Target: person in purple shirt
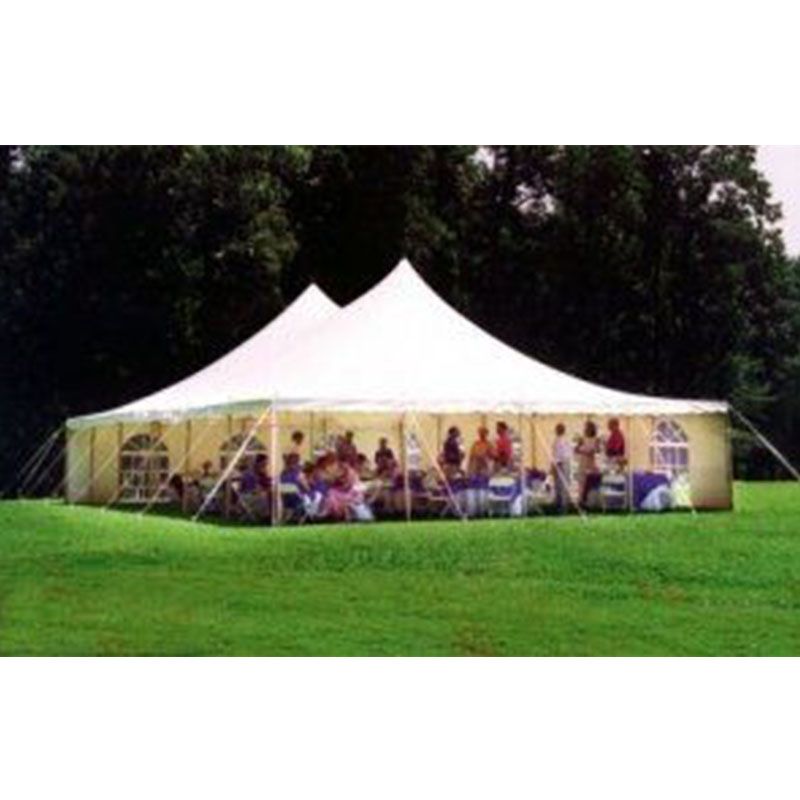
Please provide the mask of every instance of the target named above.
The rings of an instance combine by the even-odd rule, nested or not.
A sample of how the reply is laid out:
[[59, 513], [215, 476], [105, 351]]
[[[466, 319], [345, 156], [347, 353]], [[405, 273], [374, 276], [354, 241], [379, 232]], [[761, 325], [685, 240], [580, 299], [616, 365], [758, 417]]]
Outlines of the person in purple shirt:
[[454, 477], [460, 472], [465, 455], [461, 447], [461, 437], [460, 430], [455, 426], [449, 428], [446, 439], [443, 446], [440, 462], [448, 479]]

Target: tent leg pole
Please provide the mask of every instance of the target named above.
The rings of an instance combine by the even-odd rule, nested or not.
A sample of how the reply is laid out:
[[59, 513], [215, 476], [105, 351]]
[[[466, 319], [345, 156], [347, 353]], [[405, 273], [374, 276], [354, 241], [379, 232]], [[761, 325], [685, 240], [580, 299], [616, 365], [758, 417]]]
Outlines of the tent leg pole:
[[524, 517], [528, 515], [528, 506], [526, 473], [527, 463], [527, 448], [525, 444], [524, 425], [524, 411], [518, 412], [517, 431], [519, 437], [520, 445], [519, 478], [519, 487], [521, 496], [522, 508]]
[[115, 496], [119, 496], [122, 491], [122, 467], [121, 456], [124, 444], [124, 423], [118, 423], [117, 428], [117, 457], [116, 461], [118, 466]]
[[633, 439], [631, 421], [631, 416], [625, 416], [626, 428], [626, 453], [625, 451], [626, 463], [625, 467], [626, 475], [626, 490], [628, 511], [631, 515], [634, 511], [633, 506], [633, 464], [632, 460], [633, 444]]
[[[89, 478], [88, 499], [89, 503], [92, 503], [95, 495], [95, 456], [96, 434], [96, 428], [92, 427], [90, 435], [90, 449], [89, 472]], [[70, 487], [66, 485], [65, 494], [65, 498], [69, 503], [69, 493]]]
[[[190, 458], [192, 450], [192, 425], [191, 420], [187, 420], [185, 426], [184, 449], [183, 467], [185, 475], [189, 475], [191, 471]], [[182, 513], [186, 515], [188, 508], [188, 502], [187, 481], [183, 480], [183, 492], [181, 500]]]
[[[230, 482], [227, 482], [224, 487], [223, 506], [223, 514], [226, 519], [228, 519], [230, 515], [231, 499], [231, 489]], [[233, 436], [233, 420], [232, 415], [227, 415], [227, 441], [230, 442]]]
[[278, 451], [278, 418], [275, 407], [274, 400], [270, 407], [270, 456], [272, 477], [271, 481], [270, 512], [270, 522], [273, 527], [277, 525], [281, 516], [279, 488], [280, 465], [278, 463], [279, 458]]

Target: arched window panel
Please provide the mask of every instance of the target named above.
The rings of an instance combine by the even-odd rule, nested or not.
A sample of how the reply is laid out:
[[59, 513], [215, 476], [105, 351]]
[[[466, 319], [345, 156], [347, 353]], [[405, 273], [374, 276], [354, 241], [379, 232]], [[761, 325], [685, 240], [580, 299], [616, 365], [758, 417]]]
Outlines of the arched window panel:
[[669, 418], [657, 421], [650, 438], [650, 457], [651, 469], [657, 472], [662, 472], [674, 478], [687, 474], [689, 470], [689, 442], [688, 437], [679, 423]]
[[136, 434], [127, 439], [123, 445], [120, 454], [119, 485], [119, 501], [133, 503], [150, 501], [158, 489], [169, 477], [169, 452], [165, 444], [149, 434]]

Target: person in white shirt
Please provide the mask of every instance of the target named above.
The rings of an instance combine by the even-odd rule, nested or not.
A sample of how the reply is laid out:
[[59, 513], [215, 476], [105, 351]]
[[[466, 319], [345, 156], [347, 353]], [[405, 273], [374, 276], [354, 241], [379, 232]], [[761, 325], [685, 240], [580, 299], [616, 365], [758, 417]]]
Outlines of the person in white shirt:
[[554, 480], [556, 509], [561, 513], [567, 510], [570, 500], [570, 487], [573, 449], [567, 438], [564, 423], [558, 423], [555, 428], [555, 437], [552, 448], [552, 471]]

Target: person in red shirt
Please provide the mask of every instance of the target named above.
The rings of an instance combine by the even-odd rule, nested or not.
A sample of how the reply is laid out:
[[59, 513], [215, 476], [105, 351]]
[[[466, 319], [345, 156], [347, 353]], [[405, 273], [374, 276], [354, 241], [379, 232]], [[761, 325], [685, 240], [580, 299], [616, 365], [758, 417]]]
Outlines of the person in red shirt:
[[615, 462], [620, 465], [624, 463], [626, 452], [626, 445], [624, 436], [620, 428], [619, 419], [611, 418], [608, 423], [609, 435], [605, 443], [605, 454], [609, 462]]
[[513, 464], [513, 445], [508, 426], [505, 422], [501, 421], [496, 424], [497, 437], [495, 441], [493, 455], [496, 467], [502, 469], [509, 469]]

